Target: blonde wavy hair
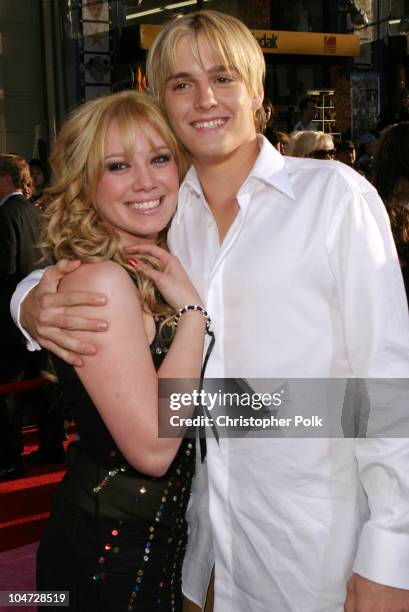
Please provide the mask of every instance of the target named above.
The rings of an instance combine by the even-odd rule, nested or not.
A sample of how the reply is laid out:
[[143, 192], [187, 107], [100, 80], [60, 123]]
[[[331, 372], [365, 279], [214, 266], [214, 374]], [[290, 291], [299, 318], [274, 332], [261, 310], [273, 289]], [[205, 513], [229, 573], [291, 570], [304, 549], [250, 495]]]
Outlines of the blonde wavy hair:
[[[168, 145], [177, 164], [180, 179], [182, 179], [189, 165], [189, 161], [170, 128], [158, 104], [152, 96], [134, 91], [124, 91], [119, 93], [98, 98], [81, 105], [62, 126], [50, 157], [50, 163], [54, 177], [51, 186], [47, 189], [44, 201], [44, 246], [50, 250], [55, 260], [63, 259], [78, 259], [85, 263], [103, 260], [113, 260], [129, 271], [135, 280], [139, 291], [142, 308], [147, 312], [163, 316], [169, 321], [175, 312], [161, 298], [151, 280], [128, 265], [119, 237], [95, 208], [97, 184], [104, 171], [105, 138], [112, 121], [116, 121], [121, 135], [126, 159], [132, 159], [134, 147], [134, 132], [128, 128], [133, 121], [137, 121], [142, 130], [149, 123]], [[166, 227], [160, 233], [157, 240], [159, 246], [166, 248]], [[138, 258], [147, 260], [158, 269], [160, 264], [154, 258], [138, 256]]]

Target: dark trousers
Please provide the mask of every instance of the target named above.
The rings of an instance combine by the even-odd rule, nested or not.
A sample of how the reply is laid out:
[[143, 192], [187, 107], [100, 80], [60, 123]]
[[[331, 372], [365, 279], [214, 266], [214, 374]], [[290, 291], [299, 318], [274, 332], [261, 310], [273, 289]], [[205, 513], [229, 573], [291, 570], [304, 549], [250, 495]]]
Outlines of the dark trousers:
[[[0, 468], [7, 468], [18, 463], [23, 449], [23, 440], [21, 428], [21, 407], [16, 397], [9, 394], [2, 394], [0, 397]], [[6, 340], [2, 344], [2, 362], [0, 368], [0, 384], [5, 384], [17, 380], [22, 376], [25, 365], [25, 350], [18, 337], [16, 342], [6, 336]]]
[[[0, 469], [21, 464], [21, 455], [24, 449], [22, 429], [24, 409], [30, 406], [39, 428], [40, 444], [41, 451], [51, 455], [56, 451], [63, 452], [63, 421], [64, 417], [62, 404], [59, 400], [58, 385], [51, 385], [43, 389], [0, 395]], [[0, 385], [20, 380], [37, 378], [46, 366], [47, 353], [43, 351], [32, 353], [26, 350], [19, 337], [10, 336], [2, 346], [2, 358], [0, 368]]]

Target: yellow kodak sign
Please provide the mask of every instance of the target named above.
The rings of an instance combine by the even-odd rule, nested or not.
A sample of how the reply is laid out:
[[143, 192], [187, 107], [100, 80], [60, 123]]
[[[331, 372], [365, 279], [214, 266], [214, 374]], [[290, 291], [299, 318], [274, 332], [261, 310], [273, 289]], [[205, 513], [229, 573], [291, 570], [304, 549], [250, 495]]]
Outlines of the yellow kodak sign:
[[[360, 55], [360, 37], [354, 34], [343, 34], [303, 32], [260, 30], [250, 30], [259, 43], [264, 53], [286, 54], [309, 55], [344, 56], [354, 57]], [[154, 25], [142, 24], [140, 27], [140, 41], [142, 49], [149, 49], [153, 41], [161, 29], [162, 25]]]
[[252, 30], [252, 33], [259, 43], [264, 53], [290, 54], [305, 55], [318, 55], [349, 56], [354, 57], [360, 55], [360, 40], [359, 36], [352, 34], [317, 33], [305, 32], [258, 30]]

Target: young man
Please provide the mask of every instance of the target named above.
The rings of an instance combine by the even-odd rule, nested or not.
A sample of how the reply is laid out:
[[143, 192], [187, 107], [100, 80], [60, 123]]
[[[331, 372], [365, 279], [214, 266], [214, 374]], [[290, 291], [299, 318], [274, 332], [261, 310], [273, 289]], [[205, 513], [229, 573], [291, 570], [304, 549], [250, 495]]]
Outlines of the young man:
[[317, 99], [311, 96], [307, 96], [302, 99], [299, 106], [302, 114], [302, 119], [296, 123], [292, 131], [318, 131], [318, 125], [312, 121], [316, 118], [317, 112]]
[[[179, 207], [169, 233], [170, 248], [180, 257], [202, 295], [213, 320], [216, 342], [206, 373], [207, 377], [288, 378], [409, 377], [409, 321], [401, 274], [385, 212], [375, 190], [357, 173], [337, 163], [283, 157], [257, 133], [257, 112], [263, 101], [264, 60], [260, 48], [247, 28], [234, 18], [211, 10], [180, 17], [164, 28], [149, 52], [148, 73], [151, 91], [162, 99], [174, 131], [191, 154], [193, 165], [181, 186]], [[406, 440], [302, 439], [208, 439], [207, 463], [199, 469], [189, 514], [190, 540], [184, 568], [184, 591], [187, 597], [202, 606], [213, 564], [215, 568], [215, 612], [342, 612], [354, 612], [409, 611], [409, 445]], [[98, 296], [55, 294], [59, 278], [77, 264], [62, 264], [48, 271], [39, 286], [28, 295], [22, 307], [21, 321], [42, 343], [72, 362], [81, 363], [72, 353], [93, 352], [93, 348], [74, 341], [63, 328], [102, 329], [103, 324], [65, 316], [65, 306], [74, 303], [98, 303]]]
[[353, 168], [354, 168], [356, 160], [356, 149], [355, 145], [353, 141], [349, 139], [337, 143], [336, 148], [336, 159], [341, 162]]

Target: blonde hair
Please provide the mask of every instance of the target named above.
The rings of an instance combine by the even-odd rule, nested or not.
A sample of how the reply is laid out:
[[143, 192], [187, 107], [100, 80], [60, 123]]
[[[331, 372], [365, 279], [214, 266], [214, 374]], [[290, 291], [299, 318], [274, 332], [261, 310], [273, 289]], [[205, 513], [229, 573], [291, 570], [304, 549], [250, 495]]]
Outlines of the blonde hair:
[[312, 152], [321, 148], [331, 141], [332, 148], [334, 145], [333, 140], [331, 135], [320, 131], [300, 131], [298, 132], [294, 132], [290, 135], [286, 150], [286, 154], [289, 156], [300, 157], [308, 157]]
[[[200, 54], [198, 46], [198, 34], [203, 35], [210, 48], [215, 52], [216, 56], [227, 70], [236, 70], [251, 95], [262, 92], [265, 74], [265, 63], [263, 54], [260, 46], [250, 31], [241, 21], [230, 15], [212, 10], [204, 10], [193, 13], [178, 16], [166, 24], [155, 39], [148, 53], [146, 68], [150, 91], [161, 101], [163, 101], [167, 81], [175, 70], [177, 45], [184, 36], [188, 36], [190, 41], [193, 54], [196, 60], [201, 63]], [[264, 111], [262, 107], [255, 113], [255, 122], [257, 129], [261, 131], [264, 120]]]
[[[119, 93], [95, 99], [79, 107], [64, 124], [58, 135], [50, 160], [54, 178], [51, 186], [47, 189], [44, 201], [44, 241], [55, 259], [78, 259], [84, 262], [91, 262], [111, 259], [127, 269], [135, 278], [140, 294], [142, 308], [153, 313], [171, 316], [172, 309], [160, 299], [151, 281], [131, 268], [128, 264], [122, 248], [120, 238], [95, 208], [97, 184], [104, 171], [105, 137], [112, 122], [116, 120], [122, 139], [125, 157], [131, 159], [134, 147], [134, 132], [128, 128], [132, 121], [137, 121], [143, 131], [145, 123], [151, 125], [169, 146], [177, 165], [181, 179], [188, 168], [188, 159], [181, 150], [157, 102], [149, 95], [132, 91], [124, 91]], [[166, 227], [159, 235], [157, 244], [166, 248]], [[157, 268], [157, 261], [149, 259]]]

